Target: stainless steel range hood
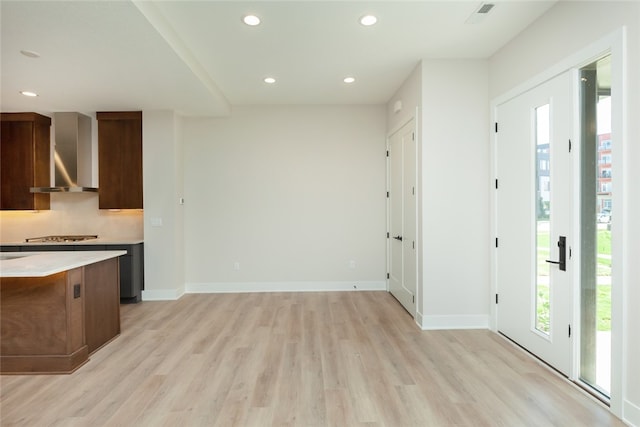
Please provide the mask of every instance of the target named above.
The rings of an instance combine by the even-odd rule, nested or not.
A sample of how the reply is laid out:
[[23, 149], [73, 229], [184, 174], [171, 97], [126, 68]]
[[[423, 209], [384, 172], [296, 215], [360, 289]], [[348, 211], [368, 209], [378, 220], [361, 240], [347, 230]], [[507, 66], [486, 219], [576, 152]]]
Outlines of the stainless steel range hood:
[[54, 167], [54, 187], [33, 187], [29, 190], [33, 193], [74, 192], [98, 192], [97, 188], [91, 186], [92, 174], [92, 152], [91, 129], [91, 118], [82, 114], [73, 112], [54, 113], [55, 142]]

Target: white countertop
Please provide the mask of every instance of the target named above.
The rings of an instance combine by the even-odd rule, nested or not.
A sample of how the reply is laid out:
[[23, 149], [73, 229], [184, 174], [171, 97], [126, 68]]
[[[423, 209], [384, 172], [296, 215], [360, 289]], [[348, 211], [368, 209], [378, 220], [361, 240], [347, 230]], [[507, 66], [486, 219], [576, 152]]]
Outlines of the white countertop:
[[28, 246], [47, 245], [127, 245], [143, 243], [145, 241], [140, 238], [99, 238], [95, 239], [92, 239], [80, 241], [58, 242], [27, 242], [23, 241], [17, 242], [4, 242], [0, 243], [0, 246]]
[[126, 251], [118, 250], [110, 251], [75, 251], [53, 252], [4, 252], [0, 253], [0, 277], [42, 277], [95, 263], [126, 254]]

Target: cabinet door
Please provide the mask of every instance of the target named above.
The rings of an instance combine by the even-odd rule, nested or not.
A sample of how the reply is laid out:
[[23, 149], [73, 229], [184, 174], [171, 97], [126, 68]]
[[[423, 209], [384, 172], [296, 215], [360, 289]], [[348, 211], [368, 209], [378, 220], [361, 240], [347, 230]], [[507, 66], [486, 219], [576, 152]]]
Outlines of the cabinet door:
[[120, 333], [120, 302], [118, 278], [119, 277], [118, 258], [114, 258], [84, 266], [85, 310], [85, 323], [86, 343], [90, 354], [108, 342]]
[[0, 134], [0, 210], [28, 210], [49, 209], [49, 194], [35, 194], [30, 192], [30, 186], [50, 186], [50, 118], [32, 113], [3, 113]]
[[99, 157], [99, 209], [141, 209], [143, 205], [142, 182], [142, 112], [98, 112], [97, 115], [98, 121]]

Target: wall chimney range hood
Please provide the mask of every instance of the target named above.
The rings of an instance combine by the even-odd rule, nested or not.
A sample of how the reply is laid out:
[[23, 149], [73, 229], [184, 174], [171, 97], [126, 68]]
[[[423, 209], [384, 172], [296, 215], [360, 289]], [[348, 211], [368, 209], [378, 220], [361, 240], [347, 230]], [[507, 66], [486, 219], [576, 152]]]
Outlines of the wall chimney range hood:
[[54, 161], [54, 185], [50, 187], [33, 187], [29, 189], [33, 193], [80, 192], [98, 192], [97, 188], [91, 186], [92, 172], [91, 118], [82, 114], [73, 112], [65, 112], [61, 113], [54, 113], [54, 131], [55, 135], [54, 142], [55, 146]]

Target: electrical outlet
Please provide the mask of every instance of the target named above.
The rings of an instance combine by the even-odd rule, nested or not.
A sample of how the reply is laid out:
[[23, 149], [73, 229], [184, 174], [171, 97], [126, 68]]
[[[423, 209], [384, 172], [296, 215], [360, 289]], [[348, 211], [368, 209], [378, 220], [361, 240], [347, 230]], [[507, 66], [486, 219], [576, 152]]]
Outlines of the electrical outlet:
[[74, 284], [73, 287], [73, 295], [74, 299], [79, 298], [81, 295], [81, 284]]
[[240, 269], [240, 264], [237, 260], [235, 263], [234, 261], [234, 269], [235, 271], [239, 271]]
[[352, 270], [356, 268], [356, 262], [354, 260], [350, 260], [349, 263], [349, 268], [352, 269]]

